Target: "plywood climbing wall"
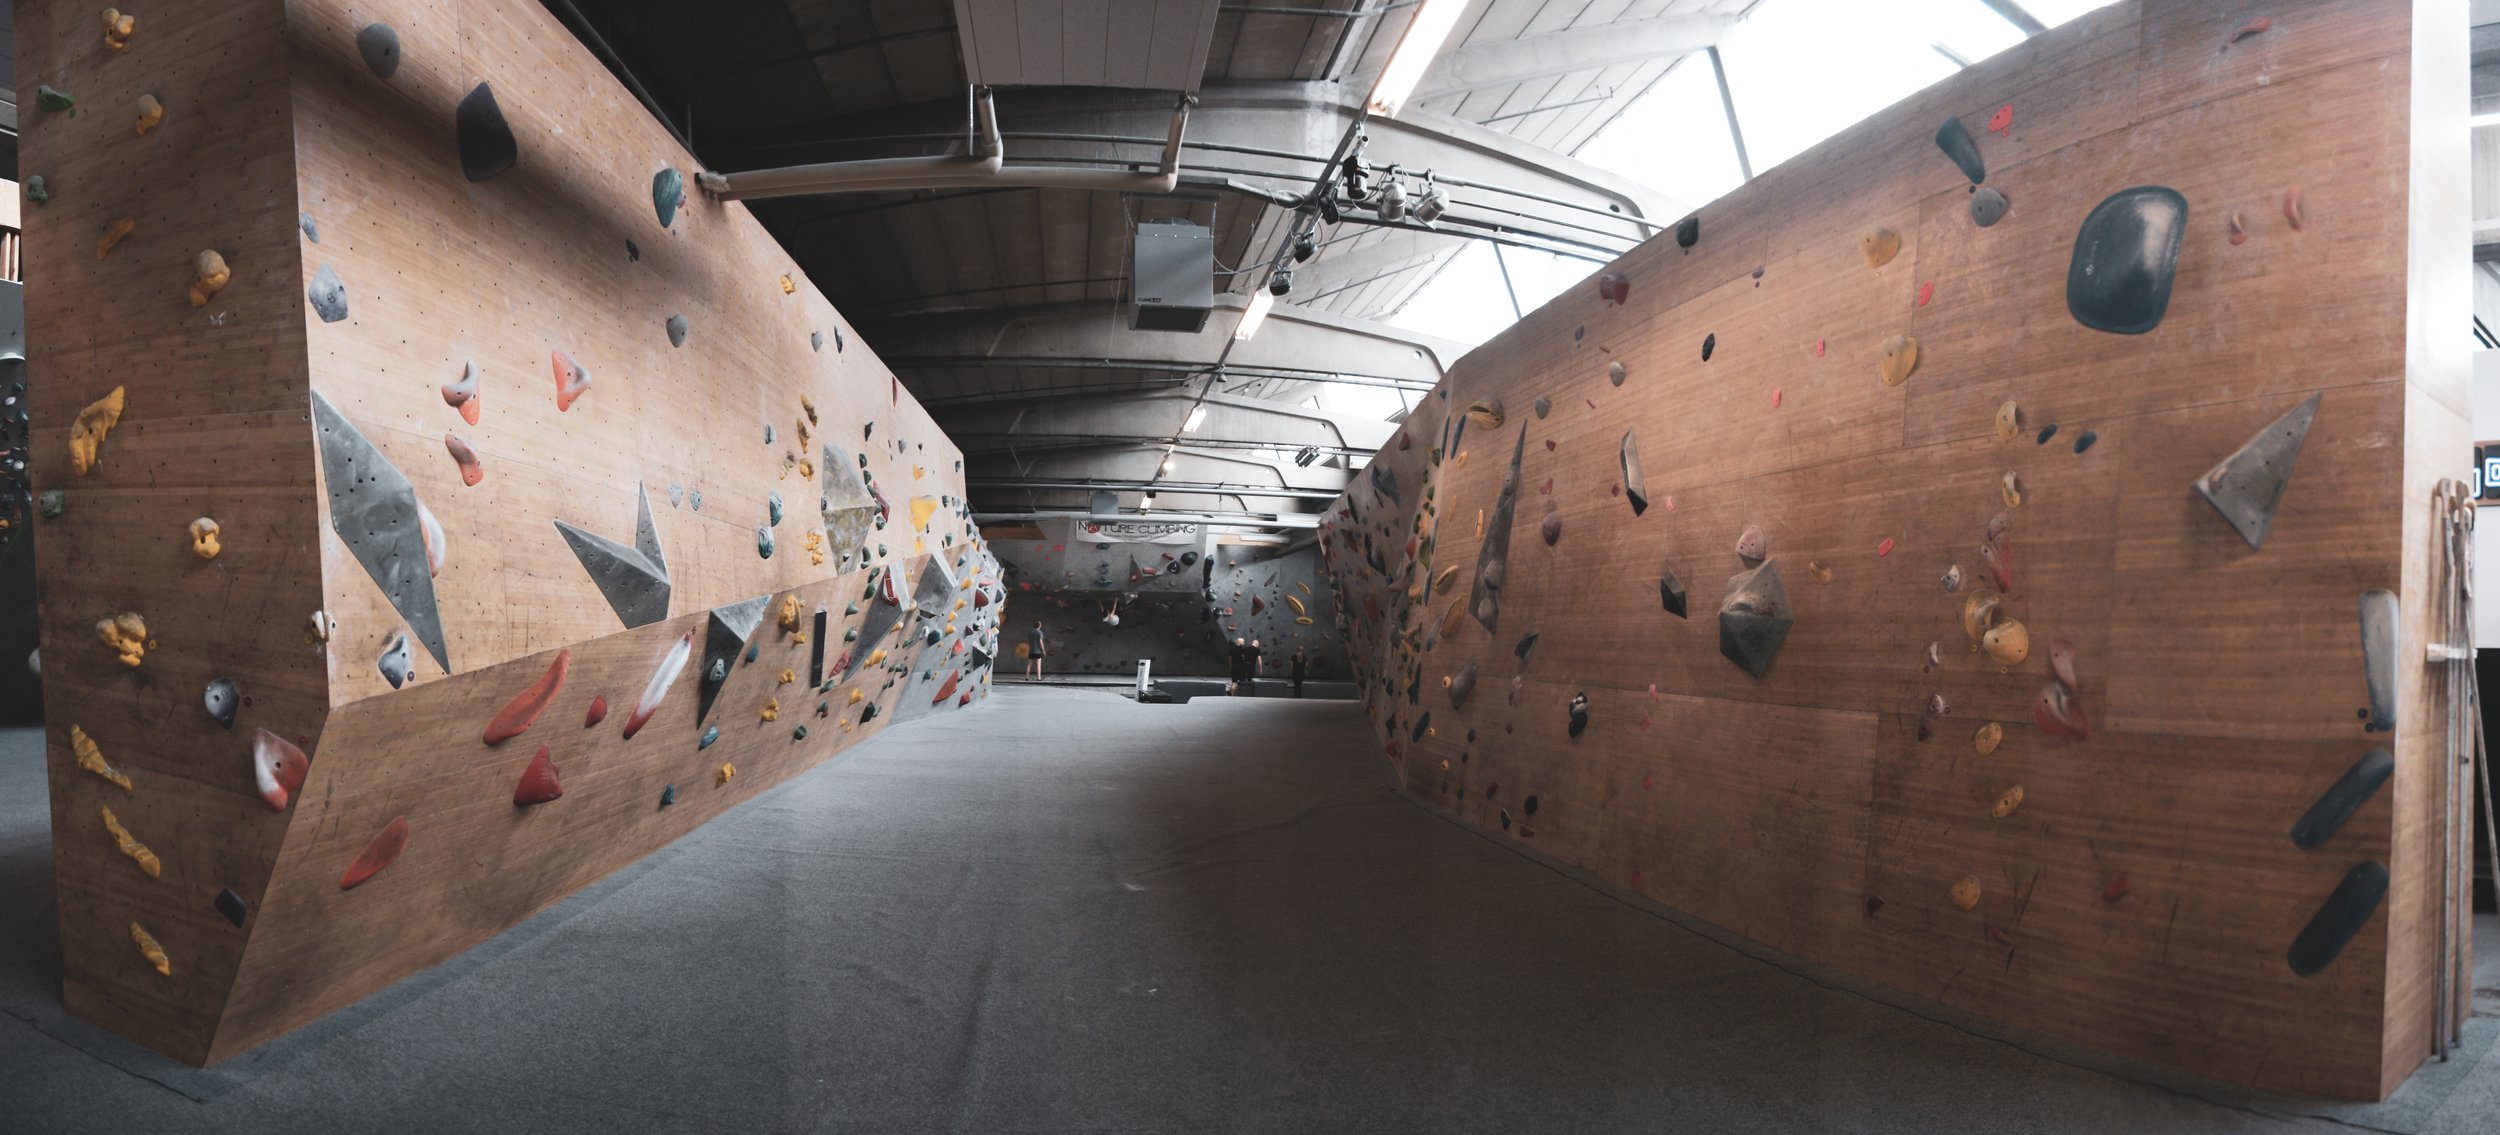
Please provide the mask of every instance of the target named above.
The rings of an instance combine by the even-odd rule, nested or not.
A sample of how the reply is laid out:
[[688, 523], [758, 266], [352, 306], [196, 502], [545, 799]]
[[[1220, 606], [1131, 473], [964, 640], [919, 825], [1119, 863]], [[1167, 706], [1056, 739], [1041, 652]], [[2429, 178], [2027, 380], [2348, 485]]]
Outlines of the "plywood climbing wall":
[[986, 694], [1003, 591], [962, 500], [960, 454], [743, 207], [704, 198], [691, 159], [540, 5], [168, 0], [116, 28], [85, 4], [22, 4], [17, 29], [26, 106], [22, 161], [50, 195], [26, 219], [30, 356], [48, 377], [34, 397], [30, 481], [46, 498], [38, 545], [65, 1000], [74, 1012], [175, 1057], [206, 1063], [253, 1046], [470, 946], [896, 720], [971, 704]]
[[[1322, 542], [1386, 754], [1413, 792], [1484, 828], [1785, 952], [1998, 1019], [2160, 1065], [2285, 1092], [2375, 1098], [2393, 1089], [2431, 1050], [2440, 705], [2421, 659], [2435, 590], [2432, 490], [2464, 454], [2461, 132], [2446, 111], [2464, 74], [2453, 5], [2388, 3], [2139, 1], [2113, 4], [1886, 109], [1703, 209], [1466, 357], [1331, 511]], [[2372, 591], [2395, 637], [2371, 634]]]

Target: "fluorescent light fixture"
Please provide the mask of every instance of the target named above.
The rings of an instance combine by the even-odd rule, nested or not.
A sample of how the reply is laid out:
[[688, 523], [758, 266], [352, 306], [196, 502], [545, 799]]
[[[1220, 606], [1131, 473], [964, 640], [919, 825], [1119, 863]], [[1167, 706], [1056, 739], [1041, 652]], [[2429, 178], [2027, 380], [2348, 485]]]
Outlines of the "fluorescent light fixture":
[[1161, 466], [1161, 471], [1165, 473], [1171, 473], [1174, 468], [1174, 463], [1168, 456]]
[[1273, 305], [1274, 297], [1269, 290], [1262, 288], [1253, 293], [1248, 305], [1231, 335], [1235, 341], [1248, 341], [1255, 335]]
[[1422, 0], [1375, 84], [1366, 105], [1370, 112], [1389, 117], [1397, 115], [1443, 46], [1466, 6], [1466, 0]]
[[1154, 508], [1156, 497], [1156, 493], [1148, 492], [1143, 495], [1141, 502], [1141, 510], [1150, 510]]
[[2500, 111], [2491, 113], [2477, 114], [2469, 117], [2469, 125], [2476, 127], [2500, 124]]
[[1194, 432], [1202, 425], [1207, 413], [1206, 407], [1202, 404], [1193, 408], [1189, 414], [1184, 424], [1184, 432]]

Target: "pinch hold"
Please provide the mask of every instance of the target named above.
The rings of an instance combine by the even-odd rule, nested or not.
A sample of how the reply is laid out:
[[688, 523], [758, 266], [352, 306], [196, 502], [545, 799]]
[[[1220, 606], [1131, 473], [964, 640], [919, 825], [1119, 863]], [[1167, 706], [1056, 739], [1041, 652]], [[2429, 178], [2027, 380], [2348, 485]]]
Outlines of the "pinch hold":
[[123, 665], [134, 668], [141, 665], [147, 648], [150, 644], [144, 619], [136, 612], [125, 612], [99, 621], [95, 624], [98, 637], [115, 651]]
[[135, 124], [136, 134], [143, 135], [162, 121], [165, 113], [162, 103], [154, 95], [142, 93], [137, 100], [137, 116]]
[[73, 473], [82, 477], [100, 461], [100, 447], [123, 412], [125, 401], [125, 388], [117, 385], [110, 393], [83, 408], [72, 424], [69, 443]]
[[199, 517], [190, 523], [188, 530], [195, 554], [203, 560], [211, 560], [217, 557], [222, 550], [219, 538], [221, 527], [213, 518]]
[[192, 307], [201, 307], [230, 281], [231, 271], [221, 254], [212, 248], [199, 253], [195, 259], [195, 279], [187, 292]]

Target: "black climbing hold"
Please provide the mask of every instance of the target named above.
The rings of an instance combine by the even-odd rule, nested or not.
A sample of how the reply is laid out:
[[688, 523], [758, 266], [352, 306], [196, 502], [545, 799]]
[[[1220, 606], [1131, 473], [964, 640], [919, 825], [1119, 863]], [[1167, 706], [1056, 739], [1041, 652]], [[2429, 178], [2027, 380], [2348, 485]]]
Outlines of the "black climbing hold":
[[2097, 441], [2097, 431], [2087, 430], [2077, 436], [2073, 444], [2073, 451], [2078, 454], [2085, 452]]
[[330, 264], [322, 263], [318, 267], [315, 275], [307, 289], [307, 297], [322, 322], [333, 323], [346, 319], [348, 313], [348, 301], [341, 281]]
[[2095, 207], [2078, 230], [2067, 280], [2067, 303], [2071, 314], [2086, 327], [2118, 334], [2143, 334], [2158, 325], [2167, 309], [2187, 212], [2187, 202], [2176, 190], [2159, 186], [2139, 186], [2114, 194]]
[[1589, 717], [1589, 701], [1585, 692], [1575, 693], [1568, 707], [1569, 719], [1568, 734], [1575, 739], [1584, 732], [1587, 726]]
[[2289, 830], [2291, 840], [2299, 849], [2314, 849], [2331, 837], [2392, 775], [2395, 766], [2392, 755], [2386, 748], [2372, 749], [2357, 761], [2307, 809]]
[[678, 207], [683, 201], [683, 177], [673, 166], [664, 168], [654, 175], [651, 191], [657, 217], [663, 229], [671, 225]]
[[1539, 632], [1531, 632], [1520, 639], [1514, 649], [1515, 656], [1524, 664], [1528, 660], [1539, 637]]
[[625, 243], [628, 253], [630, 262], [638, 262], [640, 254], [638, 246], [632, 240], [628, 239]]
[[1416, 720], [1410, 731], [1410, 740], [1420, 741], [1429, 729], [1430, 721], [1430, 713], [1425, 713]]
[[2058, 423], [2049, 423], [2038, 432], [2036, 439], [2036, 444], [2044, 445], [2055, 436], [2059, 428]]
[[1936, 144], [1974, 185], [1984, 182], [1986, 177], [1985, 163], [1978, 151], [1976, 141], [1958, 117], [1951, 117], [1940, 125], [1934, 137]]
[[665, 325], [666, 333], [673, 347], [681, 347], [688, 333], [688, 320], [681, 314], [674, 314], [667, 318]]
[[1688, 618], [1687, 594], [1684, 587], [1671, 568], [1662, 568], [1662, 578], [1659, 582], [1663, 609], [1679, 618]]
[[1871, 917], [1880, 911], [1886, 903], [1878, 896], [1868, 896], [1864, 903], [1864, 909], [1866, 916]]
[[2350, 869], [2289, 947], [2286, 958], [2294, 974], [2304, 977], [2313, 976], [2328, 967], [2375, 912], [2388, 890], [2390, 879], [2388, 867], [2374, 861], [2362, 861]]
[[1701, 349], [1701, 359], [1706, 362], [1710, 360], [1715, 349], [1715, 333], [1707, 334]]
[[[1529, 795], [1523, 802], [1523, 814], [1528, 815], [1534, 815], [1539, 807], [1539, 797], [1535, 795]], [[1584, 696], [1580, 700], [1584, 701]]]
[[1697, 244], [1699, 233], [1699, 224], [1698, 215], [1694, 214], [1685, 218], [1678, 223], [1675, 232], [1676, 242], [1680, 248], [1690, 249]]
[[673, 783], [665, 786], [660, 803], [661, 807], [671, 806], [676, 803], [676, 796]]
[[1972, 220], [1982, 228], [1991, 227], [2004, 217], [2009, 207], [2009, 203], [2002, 193], [1995, 189], [1982, 187], [1973, 193], [1969, 207]]
[[1511, 816], [1505, 808], [1499, 811], [1498, 817], [1501, 828], [1506, 831], [1511, 827]]
[[464, 174], [472, 182], [487, 180], [512, 168], [517, 162], [517, 142], [501, 113], [489, 84], [481, 82], [458, 105], [455, 116], [458, 150]]
[[379, 77], [388, 78], [394, 74], [399, 64], [399, 42], [395, 30], [386, 23], [375, 22], [365, 26], [357, 32], [356, 40], [359, 51], [369, 68]]
[[233, 889], [222, 889], [214, 901], [215, 908], [235, 926], [240, 927], [244, 924], [249, 912], [247, 904]]
[[1581, 342], [1585, 335], [1585, 325], [1576, 326], [1573, 333], [1573, 337], [1575, 345]]
[[1793, 624], [1785, 590], [1774, 561], [1766, 561], [1759, 566], [1730, 577], [1719, 613], [1720, 653], [1756, 678], [1763, 677]]

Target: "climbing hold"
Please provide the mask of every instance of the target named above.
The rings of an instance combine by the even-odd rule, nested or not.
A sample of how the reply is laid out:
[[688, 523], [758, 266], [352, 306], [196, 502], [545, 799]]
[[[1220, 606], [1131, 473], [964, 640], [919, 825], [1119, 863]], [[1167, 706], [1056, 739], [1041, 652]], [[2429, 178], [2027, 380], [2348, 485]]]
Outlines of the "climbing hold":
[[1916, 306], [1925, 307], [1931, 302], [1935, 289], [1935, 283], [1931, 280], [1921, 282], [1916, 295]]
[[2080, 740], [2089, 740], [2089, 724], [2080, 704], [2069, 691], [2053, 680], [2044, 686], [2035, 703], [2035, 724], [2043, 733]]
[[2001, 497], [2008, 509], [2019, 507], [2023, 500], [2019, 479], [2014, 471], [2006, 471], [2001, 478]]
[[1477, 677], [1477, 669], [1475, 663], [1471, 661], [1463, 666], [1458, 673], [1446, 679], [1449, 700], [1453, 708], [1463, 708], [1470, 696]]
[[1705, 362], [1710, 361], [1715, 349], [1715, 333], [1708, 333], [1701, 347], [1701, 359]]
[[1635, 431], [1628, 428], [1620, 444], [1620, 461], [1624, 493], [1635, 515], [1642, 515], [1648, 506], [1647, 491]]
[[1973, 909], [1977, 904], [1981, 896], [1981, 887], [1977, 877], [1967, 875], [1950, 886], [1950, 897], [1955, 906], [1966, 911]]
[[574, 362], [560, 347], [551, 351], [551, 364], [557, 392], [556, 396], [557, 406], [560, 412], [567, 411], [576, 399], [591, 386], [591, 380], [585, 369]]
[[793, 277], [788, 274], [782, 274], [779, 279], [779, 285], [785, 295], [795, 293], [795, 283]]
[[2188, 204], [2176, 190], [2159, 186], [2139, 186], [2115, 193], [2095, 207], [2078, 230], [2067, 279], [2067, 305], [2074, 318], [2088, 328], [2119, 334], [2142, 334], [2159, 324], [2169, 302]]
[[307, 298], [319, 318], [326, 323], [337, 323], [348, 316], [348, 299], [341, 281], [332, 266], [321, 262], [307, 288]]
[[1548, 509], [1540, 521], [1540, 534], [1545, 544], [1550, 547], [1557, 543], [1562, 531], [1562, 519], [1549, 502]]
[[152, 128], [160, 124], [164, 117], [165, 111], [161, 101], [152, 94], [144, 93], [138, 97], [136, 104], [137, 114], [135, 125], [136, 134], [143, 136]]
[[524, 732], [531, 727], [551, 702], [569, 674], [570, 648], [558, 651], [541, 677], [509, 700], [485, 728], [482, 738], [485, 744], [492, 746]]
[[2360, 758], [2306, 810], [2290, 829], [2289, 836], [2294, 845], [2305, 850], [2318, 847], [2335, 834], [2341, 827], [2394, 773], [2394, 759], [2388, 749], [2378, 747]]
[[484, 181], [508, 170], [517, 163], [517, 141], [501, 113], [489, 84], [481, 82], [462, 99], [455, 112], [458, 153], [465, 177], [472, 182]]
[[1540, 395], [1533, 403], [1533, 409], [1540, 420], [1544, 419], [1549, 415], [1551, 408], [1550, 398]]
[[125, 216], [108, 221], [99, 231], [98, 241], [95, 258], [100, 261], [105, 259], [121, 241], [135, 229], [135, 219]]
[[1586, 730], [1589, 718], [1589, 700], [1585, 692], [1576, 692], [1567, 707], [1569, 718], [1568, 733], [1570, 737], [1577, 738]]
[[2295, 185], [2286, 189], [2282, 202], [2282, 213], [2290, 227], [2297, 232], [2305, 227], [2305, 218], [2301, 203], [2302, 191], [2300, 186]]
[[215, 559], [222, 549], [219, 539], [220, 526], [213, 518], [199, 517], [190, 523], [187, 529], [196, 556], [204, 560]]
[[135, 791], [128, 776], [114, 769], [106, 763], [94, 741], [76, 724], [70, 726], [70, 743], [79, 767], [123, 788], [127, 792]]
[[560, 782], [559, 771], [550, 758], [550, 746], [542, 744], [526, 768], [516, 787], [512, 800], [515, 807], [525, 807], [549, 802], [560, 798], [564, 791]]
[[234, 723], [239, 702], [238, 690], [231, 679], [221, 677], [211, 680], [204, 689], [203, 706], [221, 726], [231, 729]]
[[412, 669], [406, 634], [395, 630], [379, 656], [377, 664], [380, 671], [394, 689], [401, 688], [411, 675]]
[[2073, 444], [2073, 451], [2079, 455], [2084, 452], [2097, 442], [2097, 432], [2090, 430], [2086, 430], [2079, 434]]
[[1993, 133], [2004, 133], [2009, 129], [2012, 118], [2012, 109], [2010, 104], [2005, 104], [1993, 113], [1986, 124], [1987, 129]]
[[1819, 560], [1810, 560], [1808, 566], [1809, 575], [1819, 584], [1829, 584], [1834, 577], [1834, 571], [1820, 564]]
[[1994, 187], [1982, 187], [1973, 193], [1970, 200], [1969, 211], [1974, 223], [1983, 228], [1991, 227], [2003, 219], [2009, 208], [2008, 199]]
[[1478, 429], [1495, 429], [1505, 422], [1503, 402], [1498, 398], [1483, 398], [1470, 403], [1466, 411], [1467, 421]]
[[2310, 977], [2324, 970], [2372, 917], [2387, 893], [2390, 877], [2387, 867], [2375, 861], [2362, 861], [2351, 868], [2290, 945], [2285, 959], [2296, 976]]
[[665, 167], [654, 175], [651, 188], [652, 198], [659, 223], [666, 229], [672, 224], [676, 212], [684, 198], [683, 179], [678, 170], [672, 167]]
[[2040, 429], [2035, 438], [2035, 444], [2044, 445], [2054, 437], [2060, 429], [2059, 424], [2053, 422]]
[[1875, 553], [1880, 557], [1886, 557], [1895, 547], [1895, 541], [1892, 537], [1886, 536], [1879, 541]]
[[366, 25], [357, 32], [356, 40], [359, 52], [371, 71], [379, 77], [391, 78], [399, 64], [399, 43], [395, 30], [388, 24], [376, 22]]
[[1756, 562], [1764, 560], [1767, 554], [1767, 538], [1758, 525], [1749, 525], [1741, 534], [1735, 545], [1735, 552], [1743, 560]]
[[2365, 732], [2391, 731], [2396, 724], [2397, 700], [2397, 664], [2399, 637], [2399, 606], [2394, 592], [2383, 589], [2373, 589], [2362, 592], [2359, 599], [2360, 630], [2368, 701]]
[[63, 490], [55, 488], [46, 490], [37, 497], [36, 503], [40, 515], [46, 519], [58, 519], [65, 511], [65, 494]]
[[1888, 263], [1898, 254], [1902, 242], [1898, 233], [1888, 228], [1874, 227], [1863, 233], [1860, 240], [1863, 258], [1868, 268], [1879, 268]]
[[1965, 601], [1961, 617], [1966, 636], [1975, 644], [1981, 643], [1988, 629], [1994, 624], [1997, 613], [1998, 597], [1983, 590], [1976, 592]]
[[1939, 582], [1943, 591], [1949, 594], [1959, 592], [1963, 582], [1963, 573], [1958, 564], [1950, 565], [1939, 577]]
[[54, 112], [70, 110], [74, 107], [74, 97], [69, 93], [45, 84], [38, 87], [36, 103], [41, 109]]
[[221, 254], [212, 248], [201, 252], [195, 258], [195, 279], [188, 290], [188, 297], [193, 307], [204, 306], [208, 300], [230, 281], [231, 271]]
[[2192, 487], [2248, 542], [2253, 551], [2261, 548], [2323, 395], [2313, 394], [2268, 425], [2195, 482]]
[[39, 205], [47, 203], [50, 195], [47, 182], [43, 175], [30, 175], [25, 184], [25, 194], [29, 200]]
[[1602, 301], [1610, 301], [1620, 307], [1628, 297], [1629, 281], [1625, 276], [1619, 273], [1605, 273], [1598, 278], [1598, 293]]
[[114, 650], [119, 660], [126, 666], [135, 668], [140, 665], [150, 644], [144, 619], [135, 612], [125, 612], [98, 621], [95, 625], [98, 636], [106, 645]]
[[718, 740], [719, 732], [717, 726], [707, 726], [698, 739], [698, 750], [706, 749]]
[[125, 14], [114, 8], [108, 7], [102, 11], [102, 18], [104, 42], [109, 51], [118, 52], [126, 48], [129, 37], [135, 32], [135, 14]]
[[351, 862], [341, 877], [339, 887], [341, 891], [349, 890], [365, 882], [394, 863], [404, 851], [409, 837], [410, 826], [405, 815], [395, 817], [386, 824]]
[[660, 802], [661, 807], [673, 806], [676, 802], [676, 795], [673, 782], [664, 786], [663, 795]]
[[2235, 210], [2230, 213], [2227, 220], [2228, 239], [2230, 244], [2236, 246], [2244, 243], [2248, 236], [2241, 214]]
[[2052, 638], [2049, 649], [2049, 663], [2053, 680], [2069, 694], [2079, 694], [2079, 683], [2075, 668], [2076, 649], [2070, 641], [2062, 638]]
[[1607, 373], [1611, 385], [1619, 387], [1626, 381], [1628, 374], [1626, 367], [1620, 361], [1608, 363]]
[[760, 525], [756, 531], [756, 544], [758, 553], [761, 558], [770, 559], [777, 548], [770, 525]]
[[1992, 754], [2001, 744], [2003, 732], [2002, 727], [1998, 722], [1991, 721], [1981, 725], [1974, 735], [1973, 746], [1978, 755], [1985, 756]]
[[685, 316], [681, 314], [673, 314], [664, 321], [664, 329], [668, 339], [673, 347], [681, 347], [688, 333], [689, 325]]
[[1995, 417], [1995, 429], [2000, 440], [2011, 440], [2022, 432], [2020, 411], [2017, 402], [2008, 401], [2000, 405]]
[[134, 921], [130, 925], [130, 935], [143, 958], [161, 975], [170, 976], [170, 960], [160, 945], [139, 923]]
[[2025, 796], [2024, 789], [2018, 784], [2007, 789], [1998, 797], [1992, 808], [1992, 815], [1996, 818], [2003, 818], [2009, 815], [2019, 807]]
[[1918, 344], [1914, 338], [1894, 334], [1881, 343], [1879, 369], [1883, 384], [1888, 387], [1898, 387], [1913, 373], [1918, 361]]
[[467, 441], [447, 431], [443, 439], [447, 450], [458, 466], [462, 483], [466, 486], [474, 486], [482, 480], [483, 470], [476, 453]]
[[465, 422], [473, 426], [479, 424], [481, 409], [480, 372], [474, 361], [467, 361], [460, 380], [442, 384], [440, 389], [446, 404], [456, 409]]
[[811, 349], [815, 351], [820, 351], [824, 340], [822, 331], [811, 331], [810, 335]]
[[1688, 216], [1680, 221], [1675, 230], [1675, 240], [1680, 248], [1689, 249], [1697, 244], [1699, 233], [1699, 222], [1697, 214]]
[[328, 642], [335, 628], [335, 620], [322, 611], [316, 610], [310, 617], [306, 638], [306, 642]]
[[1985, 161], [1978, 152], [1976, 141], [1958, 117], [1949, 117], [1941, 124], [1934, 135], [1934, 142], [1974, 186], [1986, 181]]
[[724, 786], [734, 779], [737, 772], [732, 763], [723, 763], [717, 771], [717, 784]]
[[1719, 614], [1720, 652], [1757, 679], [1764, 675], [1792, 626], [1787, 596], [1775, 562], [1766, 562], [1729, 578]]
[[2221, 50], [2227, 51], [2228, 47], [2250, 37], [2270, 30], [2272, 22], [2270, 17], [2259, 17], [2250, 20], [2236, 28], [2226, 41]]
[[138, 842], [118, 820], [109, 807], [101, 807], [102, 821], [107, 831], [117, 842], [121, 852], [132, 859], [143, 872], [151, 878], [161, 877], [161, 863], [158, 857], [142, 843]]
[[214, 902], [215, 909], [235, 926], [240, 927], [244, 924], [249, 912], [247, 905], [241, 897], [229, 887], [221, 890]]
[[2010, 532], [2011, 521], [2010, 512], [2000, 512], [1989, 523], [1979, 549], [1980, 558], [1988, 568], [1999, 591], [2010, 595], [2013, 589], [2013, 561]]

